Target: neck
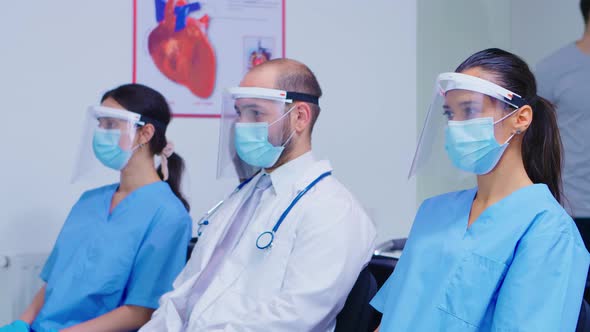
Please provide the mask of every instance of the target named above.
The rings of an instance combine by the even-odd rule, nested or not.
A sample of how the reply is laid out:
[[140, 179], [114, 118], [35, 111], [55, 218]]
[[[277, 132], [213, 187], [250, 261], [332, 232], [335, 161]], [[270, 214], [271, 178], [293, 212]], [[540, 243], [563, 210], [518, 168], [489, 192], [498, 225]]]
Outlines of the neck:
[[590, 25], [586, 25], [586, 30], [584, 34], [581, 39], [576, 42], [577, 47], [584, 53], [588, 55], [590, 55]]
[[132, 161], [131, 159], [129, 163], [121, 172], [119, 190], [121, 192], [129, 193], [141, 187], [161, 180], [154, 167], [153, 162], [153, 158], [149, 158], [137, 155]]
[[477, 177], [478, 189], [476, 200], [477, 202], [486, 206], [491, 205], [519, 189], [527, 186], [533, 184], [526, 172], [520, 151], [520, 145], [516, 145], [508, 149], [499, 162], [495, 169], [491, 172]]
[[307, 141], [305, 142], [298, 142], [298, 144], [294, 144], [292, 149], [285, 149], [283, 154], [275, 165], [270, 168], [265, 169], [266, 173], [270, 174], [276, 169], [277, 169], [288, 162], [298, 158], [307, 152], [311, 151], [311, 142]]

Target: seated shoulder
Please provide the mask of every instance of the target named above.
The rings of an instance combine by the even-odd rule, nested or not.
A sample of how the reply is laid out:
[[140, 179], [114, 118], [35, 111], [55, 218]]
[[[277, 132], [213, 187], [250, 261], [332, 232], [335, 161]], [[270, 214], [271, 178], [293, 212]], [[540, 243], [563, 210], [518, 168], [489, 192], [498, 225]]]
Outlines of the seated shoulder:
[[471, 201], [475, 195], [476, 188], [470, 188], [472, 189], [467, 189], [445, 193], [425, 199], [421, 205], [421, 207], [435, 207], [440, 205], [447, 206], [452, 203], [458, 203], [464, 201]]

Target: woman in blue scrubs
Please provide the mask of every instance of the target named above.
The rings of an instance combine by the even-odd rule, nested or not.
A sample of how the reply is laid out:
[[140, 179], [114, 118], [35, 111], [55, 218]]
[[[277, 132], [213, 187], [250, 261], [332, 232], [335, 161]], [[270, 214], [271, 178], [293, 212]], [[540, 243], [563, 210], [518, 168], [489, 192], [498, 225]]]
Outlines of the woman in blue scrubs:
[[[192, 223], [188, 212], [189, 206], [179, 189], [184, 163], [166, 140], [166, 129], [171, 119], [171, 112], [163, 96], [153, 89], [137, 84], [127, 84], [103, 94], [101, 106], [89, 109], [89, 117], [92, 121], [91, 140], [85, 149], [104, 166], [120, 172], [120, 182], [85, 192], [73, 207], [40, 276], [46, 283], [19, 321], [0, 329], [1, 332], [18, 331], [85, 331], [128, 331], [137, 330], [148, 321], [158, 302], [160, 296], [171, 289], [173, 281], [184, 266]], [[154, 156], [161, 156], [161, 165], [156, 169]]]
[[445, 169], [444, 150], [450, 164], [463, 172], [477, 175], [477, 187], [434, 197], [423, 202], [418, 211], [406, 246], [393, 274], [370, 303], [383, 314], [380, 332], [425, 331], [574, 331], [581, 303], [590, 257], [574, 223], [561, 205], [564, 200], [561, 194], [561, 146], [554, 106], [537, 95], [535, 79], [525, 62], [513, 54], [497, 49], [489, 49], [474, 54], [462, 63], [455, 72], [441, 74], [437, 81], [435, 100], [432, 104], [414, 161], [412, 173], [430, 168], [435, 172]]

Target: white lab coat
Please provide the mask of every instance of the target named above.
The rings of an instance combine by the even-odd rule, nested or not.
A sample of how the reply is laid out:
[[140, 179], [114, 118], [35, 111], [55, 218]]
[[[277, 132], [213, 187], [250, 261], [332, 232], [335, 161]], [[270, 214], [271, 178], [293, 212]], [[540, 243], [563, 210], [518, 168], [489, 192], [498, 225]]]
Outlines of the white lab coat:
[[229, 224], [230, 218], [248, 196], [259, 178], [254, 178], [247, 186], [230, 198], [210, 220], [196, 246], [189, 262], [174, 284], [174, 290], [161, 297], [159, 308], [140, 332], [223, 331], [298, 331], [334, 331], [335, 320], [359, 274], [372, 255], [376, 233], [372, 222], [348, 190], [333, 175], [324, 179], [305, 195], [291, 211], [280, 227], [270, 249], [260, 250], [255, 245], [258, 235], [273, 228], [279, 217], [299, 192], [324, 172], [332, 170], [328, 161], [316, 161], [309, 152], [271, 172], [272, 187], [265, 191], [254, 215], [233, 252], [228, 254], [209, 287], [196, 303], [187, 319], [183, 319], [188, 296]]

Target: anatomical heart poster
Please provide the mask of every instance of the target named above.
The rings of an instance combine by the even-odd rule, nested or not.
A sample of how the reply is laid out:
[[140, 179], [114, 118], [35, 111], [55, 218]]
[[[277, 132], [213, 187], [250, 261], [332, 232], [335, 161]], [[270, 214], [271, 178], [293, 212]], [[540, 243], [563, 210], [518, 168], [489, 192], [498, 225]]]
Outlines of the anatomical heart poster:
[[284, 28], [285, 0], [133, 0], [134, 39], [133, 44], [133, 81], [147, 85], [161, 92], [167, 98], [175, 117], [218, 117], [221, 110], [222, 95], [225, 88], [237, 86], [245, 73], [251, 68], [271, 59], [284, 57], [285, 49]]

